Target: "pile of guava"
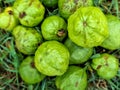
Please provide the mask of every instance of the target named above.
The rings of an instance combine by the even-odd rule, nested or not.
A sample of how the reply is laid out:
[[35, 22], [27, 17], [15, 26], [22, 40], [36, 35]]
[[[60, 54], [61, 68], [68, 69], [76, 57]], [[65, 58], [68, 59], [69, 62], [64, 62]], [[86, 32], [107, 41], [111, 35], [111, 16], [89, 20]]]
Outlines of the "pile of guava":
[[[47, 77], [55, 77], [55, 82], [56, 88], [60, 90], [86, 90], [88, 84], [89, 70], [89, 66], [94, 71], [95, 71], [100, 78], [107, 80], [114, 78], [116, 76], [119, 69], [119, 60], [116, 56], [106, 52], [94, 57], [96, 48], [100, 47], [110, 51], [120, 49], [120, 20], [114, 15], [107, 15], [98, 7], [94, 6], [93, 0], [47, 0], [33, 0], [16, 0], [12, 6], [7, 7], [4, 11], [0, 13], [0, 28], [10, 33], [13, 37], [16, 50], [26, 57], [20, 62], [19, 69], [19, 74], [22, 80], [27, 84], [34, 84], [39, 83]], [[49, 10], [54, 10], [58, 7], [58, 13], [54, 12], [52, 15]]]

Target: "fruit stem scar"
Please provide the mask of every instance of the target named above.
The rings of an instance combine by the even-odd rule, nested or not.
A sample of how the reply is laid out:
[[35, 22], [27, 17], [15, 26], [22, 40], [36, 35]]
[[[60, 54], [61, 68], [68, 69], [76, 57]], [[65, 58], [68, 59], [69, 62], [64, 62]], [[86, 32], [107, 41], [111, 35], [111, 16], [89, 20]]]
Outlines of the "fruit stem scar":
[[13, 15], [13, 11], [11, 10], [9, 10], [8, 13], [9, 15]]
[[61, 37], [65, 34], [65, 30], [63, 29], [59, 30], [58, 31], [57, 36]]
[[26, 13], [24, 12], [20, 12], [19, 15], [20, 18], [22, 18], [26, 16]]
[[87, 26], [87, 22], [85, 20], [83, 23], [84, 28], [85, 27]]

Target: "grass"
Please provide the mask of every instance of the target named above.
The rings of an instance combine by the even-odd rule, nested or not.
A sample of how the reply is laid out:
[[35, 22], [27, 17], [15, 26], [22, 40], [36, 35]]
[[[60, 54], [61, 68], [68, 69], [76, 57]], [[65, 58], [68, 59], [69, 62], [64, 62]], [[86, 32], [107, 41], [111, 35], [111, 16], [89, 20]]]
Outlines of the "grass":
[[[39, 83], [32, 85], [28, 85], [22, 81], [19, 75], [18, 71], [19, 65], [22, 60], [24, 57], [24, 55], [23, 55], [19, 52], [17, 50], [14, 43], [14, 39], [10, 33], [6, 32], [5, 31], [0, 29], [0, 90], [57, 90], [55, 86], [55, 78], [53, 77], [47, 77], [40, 83]], [[88, 69], [87, 71], [89, 79], [88, 80], [88, 86], [87, 90], [120, 90], [120, 68], [118, 72], [118, 73], [115, 78], [114, 78], [110, 80], [105, 80], [99, 77], [98, 76], [95, 71], [91, 68], [89, 64], [88, 65]], [[107, 13], [115, 15], [119, 18], [120, 18], [120, 1], [116, 0], [103, 0], [103, 2], [101, 3], [102, 0], [94, 0], [94, 2], [95, 6], [100, 7], [103, 11], [104, 13], [109, 14]], [[94, 54], [91, 58], [97, 57], [100, 53], [106, 52], [112, 54], [114, 54], [119, 60], [120, 58], [120, 49], [112, 51], [104, 49], [100, 47], [98, 47], [94, 49]], [[0, 0], [0, 12], [3, 11], [4, 8], [8, 6], [11, 6], [15, 0]], [[57, 9], [52, 12], [52, 13], [48, 10], [49, 15], [55, 14], [57, 13]]]

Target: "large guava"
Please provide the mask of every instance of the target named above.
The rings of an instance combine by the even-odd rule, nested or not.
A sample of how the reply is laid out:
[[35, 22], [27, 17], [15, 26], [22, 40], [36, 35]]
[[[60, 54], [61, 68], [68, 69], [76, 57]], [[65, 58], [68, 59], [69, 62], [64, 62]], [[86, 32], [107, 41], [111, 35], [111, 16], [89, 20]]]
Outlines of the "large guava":
[[116, 16], [110, 15], [106, 15], [108, 22], [108, 29], [110, 34], [109, 34], [108, 38], [105, 39], [101, 45], [103, 47], [107, 49], [112, 50], [119, 49], [120, 47], [120, 21]]
[[60, 17], [56, 15], [52, 15], [54, 16], [50, 16], [45, 19], [44, 20], [41, 26], [41, 28], [42, 34], [45, 40], [55, 40], [62, 41], [65, 37], [67, 34], [67, 25], [63, 18]]
[[76, 44], [79, 46], [86, 47], [93, 47], [98, 46], [107, 38], [109, 34], [108, 29], [108, 23], [106, 18], [103, 12], [97, 7], [96, 7], [90, 6], [92, 7], [82, 7], [78, 9], [77, 10], [76, 12], [69, 17], [68, 22], [68, 35], [71, 40]]
[[29, 55], [34, 54], [37, 48], [42, 42], [43, 41], [42, 36], [35, 28], [30, 28], [19, 25], [20, 26], [15, 27], [12, 33], [15, 38], [15, 43], [18, 50], [24, 54]]
[[59, 12], [62, 17], [66, 19], [68, 19], [70, 15], [71, 15], [79, 8], [85, 6], [83, 7], [88, 6], [92, 6], [93, 4], [93, 0], [58, 0], [58, 4]]
[[0, 28], [10, 32], [14, 29], [14, 27], [18, 25], [19, 22], [17, 18], [15, 17], [14, 12], [12, 7], [6, 7], [4, 11], [5, 12], [0, 13]]
[[25, 83], [30, 84], [40, 83], [45, 77], [46, 76], [42, 74], [35, 68], [34, 63], [34, 57], [33, 56], [29, 56], [25, 58], [21, 63], [19, 67], [19, 71], [20, 77], [21, 77], [24, 82], [25, 80]]
[[101, 55], [97, 57], [92, 60], [92, 65], [91, 63], [92, 68], [96, 70], [99, 76], [103, 78], [104, 79], [108, 79], [106, 80], [111, 79], [116, 76], [119, 68], [119, 61], [115, 56], [105, 53], [104, 53], [102, 54]]
[[55, 83], [58, 89], [59, 90], [86, 90], [87, 84], [87, 75], [85, 70], [80, 67], [76, 66], [69, 66], [68, 70], [62, 75], [61, 76], [57, 76], [56, 79]]
[[45, 41], [47, 42], [43, 42], [38, 48], [35, 53], [35, 65], [38, 70], [39, 71], [44, 74], [48, 76], [57, 76], [61, 75], [65, 73], [68, 67], [69, 63], [69, 57], [70, 57], [68, 49], [61, 43], [57, 41]]
[[42, 21], [44, 17], [45, 9], [41, 2], [38, 0], [16, 0], [13, 6], [14, 10], [14, 12], [16, 16], [19, 20], [21, 24], [25, 26], [32, 27], [37, 25]]
[[65, 45], [68, 49], [70, 53], [70, 62], [68, 63], [73, 64], [81, 64], [87, 61], [87, 59], [88, 61], [93, 52], [93, 48], [84, 48], [79, 46], [74, 43], [68, 38], [64, 43]]

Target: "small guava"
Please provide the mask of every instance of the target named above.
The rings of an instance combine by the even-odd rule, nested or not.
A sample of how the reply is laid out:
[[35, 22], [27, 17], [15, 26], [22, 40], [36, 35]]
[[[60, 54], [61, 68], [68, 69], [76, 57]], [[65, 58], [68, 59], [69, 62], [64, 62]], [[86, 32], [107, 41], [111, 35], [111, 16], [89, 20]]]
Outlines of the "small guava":
[[41, 26], [41, 31], [44, 39], [47, 40], [56, 40], [61, 41], [66, 37], [67, 33], [67, 25], [63, 18], [60, 17], [56, 15], [52, 15], [54, 16], [50, 16], [46, 18], [43, 22]]
[[68, 49], [61, 43], [57, 41], [46, 41], [42, 43], [38, 48], [35, 53], [35, 65], [38, 70], [39, 71], [44, 74], [48, 76], [57, 76], [61, 75], [65, 73], [68, 67], [69, 63], [69, 57], [70, 57]]
[[42, 35], [34, 28], [30, 28], [19, 25], [20, 26], [15, 27], [12, 33], [15, 39], [15, 43], [18, 50], [24, 54], [29, 55], [34, 54], [36, 50], [40, 43], [41, 44], [43, 42]]
[[91, 63], [92, 68], [96, 70], [98, 75], [104, 79], [108, 79], [106, 80], [111, 79], [116, 76], [119, 68], [119, 61], [115, 56], [105, 53], [102, 54], [98, 57], [97, 57], [92, 60], [92, 65]]
[[41, 82], [45, 77], [46, 76], [42, 74], [35, 68], [34, 63], [34, 57], [33, 56], [29, 56], [25, 58], [21, 63], [19, 67], [19, 71], [20, 77], [21, 77], [24, 82], [25, 80], [25, 83], [29, 84], [33, 84]]
[[73, 14], [69, 17], [68, 22], [68, 35], [71, 40], [76, 44], [79, 46], [86, 47], [93, 47], [101, 45], [102, 42], [107, 38], [109, 34], [108, 27], [108, 23], [106, 18], [104, 14], [100, 9], [101, 8], [91, 6], [89, 7], [81, 7]]
[[10, 32], [14, 29], [14, 27], [18, 25], [19, 22], [17, 18], [15, 17], [14, 12], [12, 7], [6, 7], [4, 11], [5, 12], [0, 13], [0, 28]]
[[76, 66], [69, 66], [68, 70], [62, 75], [61, 76], [57, 76], [55, 82], [56, 86], [58, 89], [59, 90], [86, 90], [87, 84], [87, 76], [86, 72], [83, 68]]
[[32, 27], [36, 26], [43, 20], [45, 12], [45, 8], [39, 0], [17, 0], [15, 1], [13, 6], [16, 17], [18, 18], [21, 24], [25, 26]]
[[108, 29], [110, 34], [109, 34], [108, 38], [105, 39], [101, 45], [103, 47], [107, 49], [112, 50], [119, 49], [120, 47], [120, 21], [116, 16], [110, 15], [106, 15], [108, 22]]
[[42, 0], [42, 2], [44, 6], [49, 8], [53, 8], [57, 7], [58, 3], [58, 0]]
[[93, 48], [84, 48], [79, 46], [74, 43], [68, 38], [67, 38], [65, 42], [64, 43], [64, 44], [68, 49], [70, 53], [70, 62], [68, 63], [73, 64], [81, 64], [87, 61], [87, 59], [88, 61], [91, 56], [93, 52]]
[[58, 0], [58, 4], [59, 12], [62, 17], [66, 19], [68, 19], [70, 15], [71, 15], [79, 8], [85, 6], [83, 7], [88, 6], [92, 6], [93, 4], [93, 0]]

